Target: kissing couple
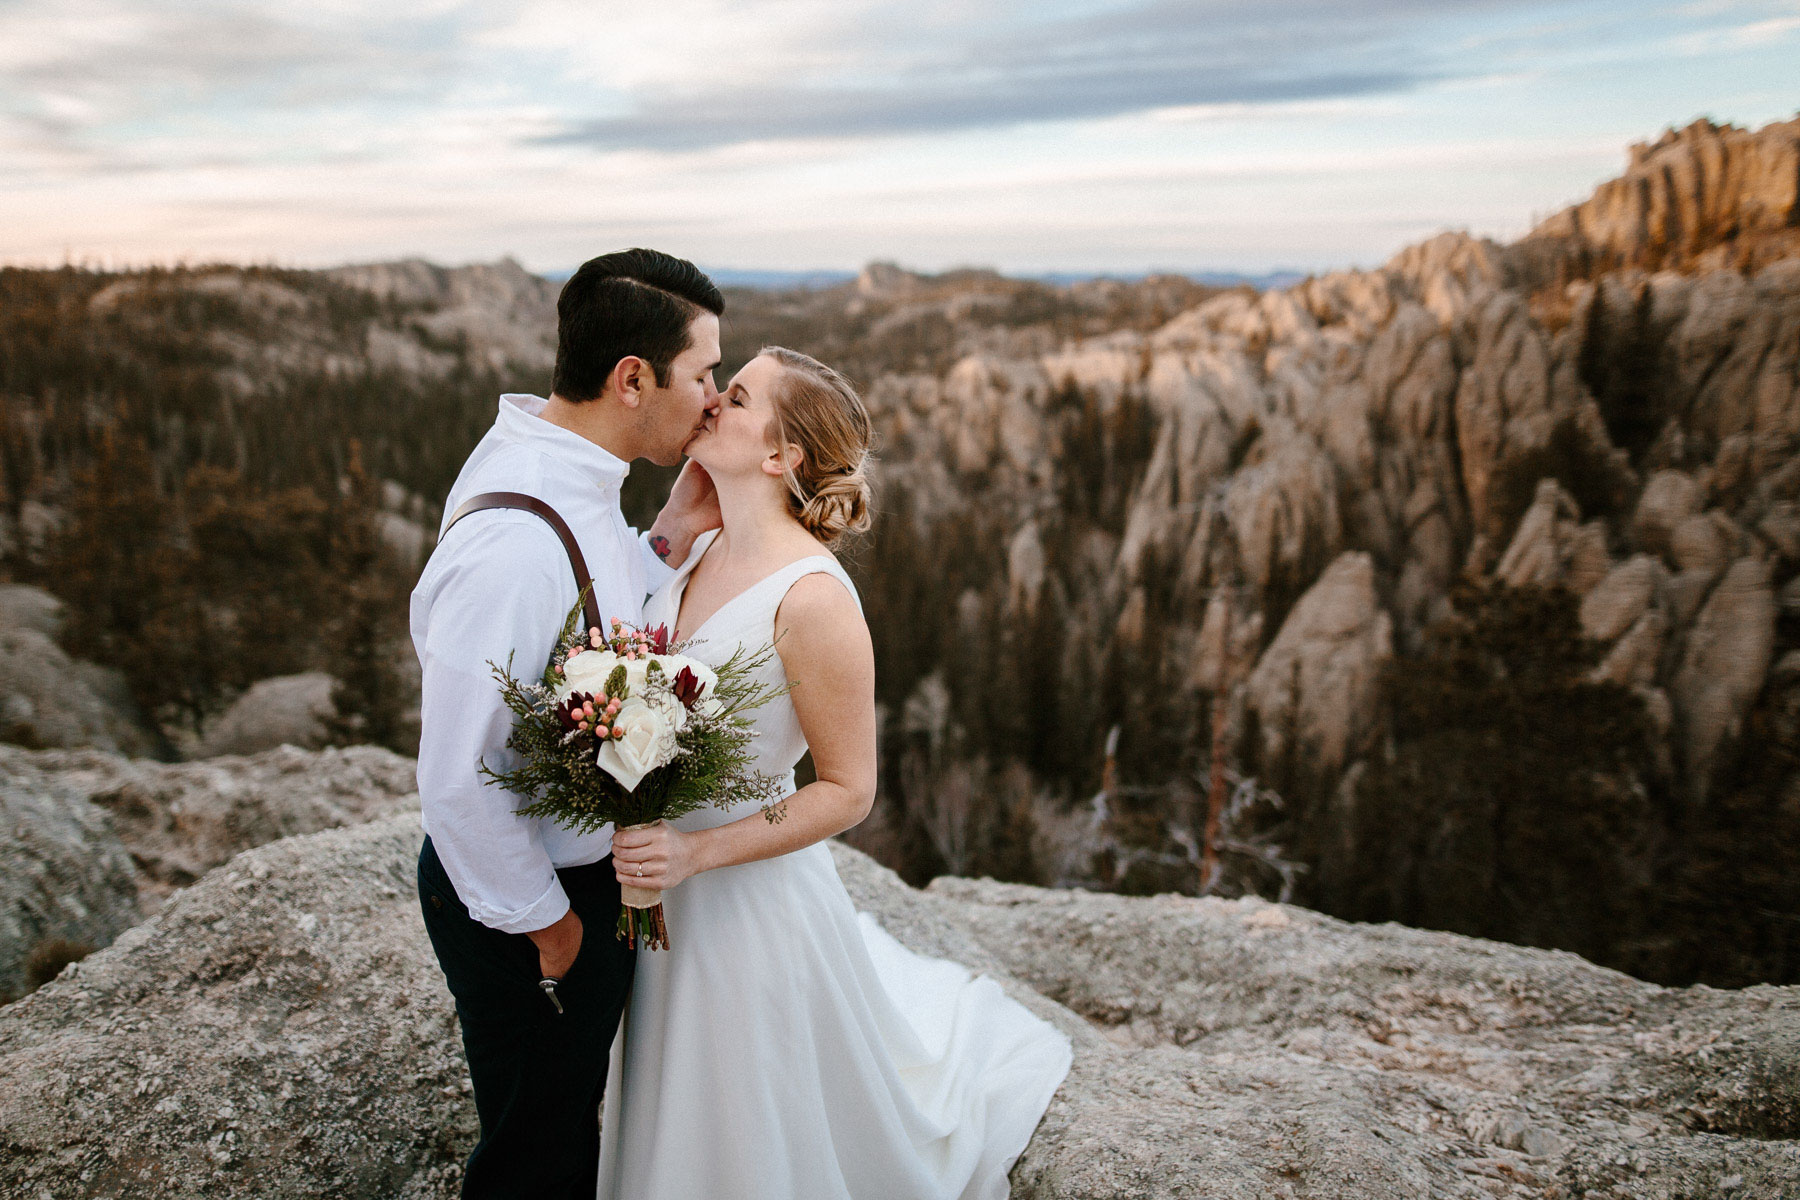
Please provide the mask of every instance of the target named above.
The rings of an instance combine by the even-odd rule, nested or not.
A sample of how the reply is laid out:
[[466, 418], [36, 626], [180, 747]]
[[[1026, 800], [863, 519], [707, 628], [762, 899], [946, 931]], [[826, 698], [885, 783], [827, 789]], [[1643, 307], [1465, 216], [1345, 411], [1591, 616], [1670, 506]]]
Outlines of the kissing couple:
[[[962, 965], [912, 954], [851, 903], [825, 842], [868, 816], [878, 780], [874, 654], [856, 589], [831, 550], [842, 536], [869, 527], [870, 414], [840, 373], [795, 350], [767, 347], [717, 390], [723, 295], [691, 262], [640, 248], [593, 258], [569, 278], [558, 299], [558, 348], [549, 398], [509, 393], [448, 494], [439, 541], [411, 597], [411, 632], [422, 670], [420, 902], [427, 931], [456, 1007], [481, 1130], [461, 1181], [463, 1197], [577, 1200], [995, 1200], [1071, 1064], [1070, 1039]], [[591, 587], [600, 615], [646, 628], [664, 625], [687, 654], [713, 666], [773, 642], [762, 682], [792, 689], [754, 711], [756, 772], [786, 777], [775, 820], [708, 807], [642, 829], [583, 832], [516, 812], [532, 800], [486, 784], [480, 769], [511, 767], [511, 719], [489, 664], [543, 664], [582, 588]], [[632, 461], [672, 466], [686, 461], [653, 527], [642, 535], [627, 525], [618, 500]], [[622, 882], [661, 893], [673, 946], [638, 952], [614, 935]], [[817, 780], [795, 790], [792, 768], [810, 749]]]

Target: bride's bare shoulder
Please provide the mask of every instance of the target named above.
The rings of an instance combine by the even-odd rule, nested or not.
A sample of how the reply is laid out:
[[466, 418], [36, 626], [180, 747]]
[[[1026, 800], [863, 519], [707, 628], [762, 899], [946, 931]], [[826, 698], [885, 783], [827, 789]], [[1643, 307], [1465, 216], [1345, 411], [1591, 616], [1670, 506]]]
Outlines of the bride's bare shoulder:
[[790, 681], [809, 680], [815, 697], [838, 697], [839, 687], [850, 689], [845, 695], [872, 688], [874, 667], [872, 637], [856, 601], [844, 582], [829, 572], [810, 572], [795, 582], [782, 599], [775, 616], [776, 649]]
[[835, 642], [842, 635], [867, 637], [866, 625], [857, 602], [846, 584], [830, 572], [816, 571], [802, 576], [792, 584], [778, 605], [775, 620], [778, 632], [807, 641], [818, 639]]

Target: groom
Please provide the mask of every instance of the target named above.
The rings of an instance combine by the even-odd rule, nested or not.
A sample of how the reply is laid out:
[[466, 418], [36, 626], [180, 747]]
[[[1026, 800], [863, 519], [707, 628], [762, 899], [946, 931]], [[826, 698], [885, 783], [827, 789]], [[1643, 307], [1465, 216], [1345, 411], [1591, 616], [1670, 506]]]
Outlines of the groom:
[[[525, 799], [484, 784], [480, 763], [501, 771], [515, 764], [505, 745], [512, 723], [488, 664], [508, 664], [524, 679], [538, 674], [579, 592], [571, 561], [586, 563], [601, 617], [638, 621], [644, 598], [683, 562], [696, 535], [720, 524], [716, 494], [703, 471], [688, 463], [651, 531], [641, 536], [627, 526], [619, 506], [619, 489], [635, 458], [673, 466], [701, 424], [716, 411], [721, 293], [691, 262], [639, 248], [594, 258], [569, 278], [558, 299], [558, 345], [551, 397], [503, 394], [495, 423], [467, 460], [445, 503], [445, 526], [411, 599], [411, 631], [422, 670], [422, 729], [418, 774], [425, 837], [418, 860], [418, 884], [426, 928], [457, 1008], [481, 1130], [462, 1182], [464, 1198], [592, 1199], [596, 1190], [598, 1119], [612, 1042], [632, 979], [635, 957], [614, 935], [619, 893], [610, 856], [611, 826], [582, 836], [549, 820], [516, 816]], [[551, 508], [573, 535], [575, 557], [549, 519], [528, 508], [497, 507], [453, 517], [471, 496], [520, 492]]]

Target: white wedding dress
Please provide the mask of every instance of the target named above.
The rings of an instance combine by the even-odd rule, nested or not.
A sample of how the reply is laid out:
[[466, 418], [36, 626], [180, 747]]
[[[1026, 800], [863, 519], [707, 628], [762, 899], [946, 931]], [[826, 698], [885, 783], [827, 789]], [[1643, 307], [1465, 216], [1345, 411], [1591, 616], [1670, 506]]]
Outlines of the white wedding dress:
[[[663, 902], [672, 948], [638, 953], [631, 1003], [614, 1044], [604, 1103], [598, 1197], [609, 1200], [995, 1200], [1009, 1194], [1008, 1175], [1072, 1063], [1069, 1038], [1004, 994], [996, 983], [953, 962], [913, 954], [852, 905], [824, 842], [776, 858], [703, 872], [670, 891]], [[836, 560], [820, 555], [790, 564], [727, 602], [696, 632], [690, 654], [716, 665], [741, 644], [756, 649], [772, 639], [775, 610], [796, 579], [824, 571], [856, 591]], [[784, 696], [757, 710], [758, 770], [789, 773], [807, 748], [792, 703]], [[709, 534], [691, 550], [684, 568], [648, 604], [644, 623], [673, 628], [688, 574], [713, 537]], [[760, 815], [748, 804], [694, 812], [672, 823], [687, 831]], [[771, 683], [783, 681], [777, 656], [766, 667]]]

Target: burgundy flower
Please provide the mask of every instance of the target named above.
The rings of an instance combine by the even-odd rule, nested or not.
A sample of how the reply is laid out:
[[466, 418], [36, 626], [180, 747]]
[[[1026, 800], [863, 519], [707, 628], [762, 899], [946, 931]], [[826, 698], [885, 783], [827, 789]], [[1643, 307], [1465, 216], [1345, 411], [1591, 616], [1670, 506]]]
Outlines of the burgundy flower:
[[595, 698], [589, 693], [575, 692], [555, 707], [555, 716], [565, 731], [575, 731], [584, 717], [581, 711], [584, 705], [595, 702]]
[[650, 649], [653, 654], [667, 654], [669, 649], [669, 633], [666, 624], [660, 624], [653, 629], [646, 631], [645, 635], [650, 645]]
[[676, 697], [687, 709], [692, 710], [698, 701], [705, 685], [700, 682], [690, 667], [683, 666], [672, 682], [672, 689]]

